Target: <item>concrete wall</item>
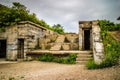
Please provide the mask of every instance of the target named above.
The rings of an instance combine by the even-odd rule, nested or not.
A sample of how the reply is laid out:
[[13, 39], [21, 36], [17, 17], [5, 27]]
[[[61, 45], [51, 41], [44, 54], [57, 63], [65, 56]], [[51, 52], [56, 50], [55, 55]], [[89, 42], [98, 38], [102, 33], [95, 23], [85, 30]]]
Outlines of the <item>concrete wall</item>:
[[95, 62], [99, 64], [100, 63], [101, 63], [104, 58], [104, 47], [101, 36], [100, 29], [99, 24], [98, 26], [98, 21], [92, 21], [92, 31], [93, 45], [93, 51], [94, 55], [93, 53]]
[[[35, 47], [38, 43], [39, 39], [44, 37], [46, 32], [48, 35], [47, 30], [47, 29], [36, 24], [28, 21], [23, 21], [13, 26], [7, 27], [5, 32], [0, 33], [1, 35], [0, 34], [0, 39], [4, 39], [7, 40], [7, 48], [6, 46], [7, 50], [6, 59], [11, 60], [17, 60], [18, 48], [18, 39], [23, 39], [24, 41], [24, 51], [23, 56], [24, 54], [24, 59], [26, 59], [26, 52], [34, 49]], [[52, 32], [53, 31], [49, 32], [52, 33]]]

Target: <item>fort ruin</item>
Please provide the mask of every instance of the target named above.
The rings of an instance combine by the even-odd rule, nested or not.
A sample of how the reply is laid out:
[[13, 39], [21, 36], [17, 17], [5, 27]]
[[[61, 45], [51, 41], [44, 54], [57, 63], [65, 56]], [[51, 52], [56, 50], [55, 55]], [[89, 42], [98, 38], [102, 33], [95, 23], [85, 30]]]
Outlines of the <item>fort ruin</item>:
[[[39, 48], [38, 53], [44, 51], [52, 53], [72, 53], [70, 52], [77, 53], [79, 56], [79, 53], [83, 53], [84, 54], [88, 52], [89, 53], [93, 52], [92, 53], [91, 55], [93, 56], [95, 62], [99, 64], [104, 58], [104, 47], [103, 45], [99, 26], [98, 21], [79, 21], [79, 34], [70, 33], [60, 34], [54, 32], [36, 24], [29, 21], [23, 21], [13, 26], [7, 27], [5, 31], [5, 32], [0, 33], [0, 58], [5, 58], [8, 60], [16, 60], [21, 59], [26, 60], [27, 58], [27, 54], [31, 54], [29, 53], [35, 52], [35, 48], [38, 46]], [[80, 62], [81, 64], [81, 57], [79, 57], [75, 60], [79, 63]], [[86, 58], [85, 59], [86, 61]]]

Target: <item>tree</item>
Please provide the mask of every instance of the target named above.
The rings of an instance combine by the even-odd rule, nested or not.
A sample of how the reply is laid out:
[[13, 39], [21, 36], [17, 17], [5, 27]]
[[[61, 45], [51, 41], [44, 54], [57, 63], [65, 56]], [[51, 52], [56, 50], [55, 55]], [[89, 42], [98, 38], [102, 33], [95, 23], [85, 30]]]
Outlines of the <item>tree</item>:
[[102, 31], [111, 31], [120, 30], [120, 25], [118, 24], [116, 24], [107, 20], [99, 20], [99, 24], [101, 28]]
[[58, 29], [54, 27], [54, 29], [43, 20], [40, 20], [37, 18], [35, 13], [30, 13], [25, 6], [21, 4], [18, 2], [13, 2], [13, 6], [12, 7], [8, 7], [1, 4], [0, 5], [0, 31], [4, 29], [4, 27], [9, 27], [7, 26], [13, 25], [21, 21], [30, 21], [40, 25], [46, 28], [57, 32], [58, 30], [58, 33], [63, 33], [64, 31], [62, 27], [60, 26], [62, 25], [56, 25], [54, 26], [59, 26], [59, 28]]
[[64, 29], [63, 28], [60, 24], [57, 24], [52, 27], [53, 29], [53, 31], [60, 33], [58, 34], [63, 34], [64, 33]]

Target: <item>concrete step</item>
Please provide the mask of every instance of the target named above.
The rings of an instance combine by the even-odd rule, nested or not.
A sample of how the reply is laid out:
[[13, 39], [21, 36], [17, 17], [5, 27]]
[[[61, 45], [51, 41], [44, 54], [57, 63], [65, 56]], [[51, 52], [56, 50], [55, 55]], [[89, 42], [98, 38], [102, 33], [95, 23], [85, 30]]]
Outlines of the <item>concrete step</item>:
[[87, 55], [83, 54], [78, 54], [77, 57], [80, 58], [87, 58], [92, 57], [92, 54]]
[[76, 64], [84, 65], [89, 61], [76, 61]]
[[80, 54], [84, 54], [85, 55], [94, 53], [91, 51], [81, 51]]
[[92, 55], [92, 51], [84, 51], [80, 53], [78, 53], [76, 60], [76, 64], [86, 64], [91, 58], [92, 60], [93, 53]]
[[93, 58], [90, 57], [86, 57], [88, 58], [76, 58], [76, 61], [87, 61]]

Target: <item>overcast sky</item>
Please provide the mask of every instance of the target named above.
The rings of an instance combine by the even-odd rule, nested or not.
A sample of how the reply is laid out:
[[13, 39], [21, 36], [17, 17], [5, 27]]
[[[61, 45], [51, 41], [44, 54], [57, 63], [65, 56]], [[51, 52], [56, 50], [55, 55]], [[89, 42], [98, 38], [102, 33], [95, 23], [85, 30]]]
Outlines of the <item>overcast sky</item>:
[[49, 25], [60, 24], [63, 26], [66, 32], [74, 32], [78, 33], [78, 21], [82, 21], [102, 19], [106, 19], [111, 21], [118, 22], [116, 19], [120, 16], [120, 0], [0, 0], [0, 4], [8, 5], [8, 6], [12, 5], [12, 2], [19, 2], [26, 6], [28, 10], [30, 10], [31, 13], [35, 13], [39, 19], [42, 19], [46, 21]]

